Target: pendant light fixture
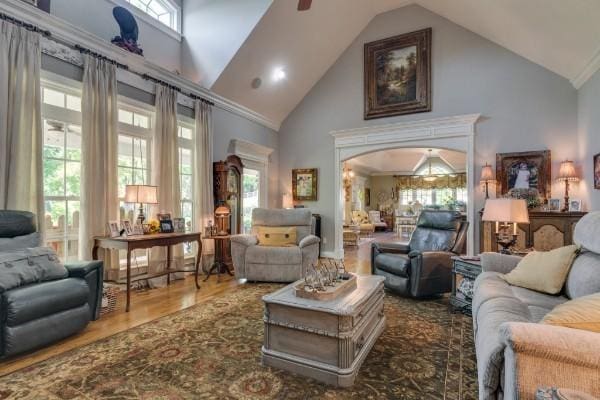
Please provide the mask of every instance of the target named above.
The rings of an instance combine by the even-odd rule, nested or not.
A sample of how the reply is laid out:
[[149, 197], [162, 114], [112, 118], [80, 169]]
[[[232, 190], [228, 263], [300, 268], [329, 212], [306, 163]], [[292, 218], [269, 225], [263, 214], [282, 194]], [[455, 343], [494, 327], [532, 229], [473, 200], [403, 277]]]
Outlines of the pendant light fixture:
[[428, 165], [429, 169], [428, 170], [428, 174], [423, 177], [424, 180], [428, 182], [434, 181], [438, 178], [436, 176], [432, 174], [431, 157], [432, 149], [429, 149], [428, 152], [429, 152], [428, 157]]

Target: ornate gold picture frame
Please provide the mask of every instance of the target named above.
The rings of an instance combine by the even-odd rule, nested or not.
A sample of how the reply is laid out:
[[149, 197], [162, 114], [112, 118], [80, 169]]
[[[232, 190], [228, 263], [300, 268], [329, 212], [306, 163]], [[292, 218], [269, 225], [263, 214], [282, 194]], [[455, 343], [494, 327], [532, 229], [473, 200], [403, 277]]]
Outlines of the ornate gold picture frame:
[[318, 171], [315, 167], [311, 169], [292, 169], [292, 179], [293, 201], [317, 201], [318, 197]]

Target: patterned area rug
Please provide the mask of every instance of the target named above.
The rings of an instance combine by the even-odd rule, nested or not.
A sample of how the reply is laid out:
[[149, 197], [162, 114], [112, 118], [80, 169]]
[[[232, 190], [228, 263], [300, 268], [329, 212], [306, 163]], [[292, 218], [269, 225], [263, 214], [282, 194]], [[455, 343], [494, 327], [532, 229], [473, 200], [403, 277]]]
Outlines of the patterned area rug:
[[476, 368], [470, 318], [449, 313], [446, 300], [416, 301], [386, 293], [385, 307], [388, 326], [368, 356], [353, 387], [349, 389], [337, 389], [300, 376], [261, 366], [260, 358], [263, 329], [261, 296], [280, 287], [272, 284], [254, 284], [240, 286], [236, 292], [217, 297], [208, 305], [198, 305], [61, 355], [4, 377], [0, 378], [0, 399], [280, 399], [477, 399]]

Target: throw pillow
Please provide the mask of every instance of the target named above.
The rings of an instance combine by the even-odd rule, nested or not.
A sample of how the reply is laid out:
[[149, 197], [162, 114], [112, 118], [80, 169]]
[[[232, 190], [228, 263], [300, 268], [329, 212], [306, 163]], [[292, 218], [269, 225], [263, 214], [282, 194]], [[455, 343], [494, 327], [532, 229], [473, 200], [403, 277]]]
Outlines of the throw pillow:
[[545, 316], [541, 322], [545, 324], [555, 325], [584, 330], [600, 333], [600, 293], [594, 294], [578, 298], [567, 302], [557, 306]]
[[52, 249], [43, 247], [28, 248], [6, 252], [0, 252], [0, 292], [33, 283], [65, 278], [68, 276], [68, 272]]
[[503, 277], [509, 284], [541, 292], [555, 295], [561, 291], [573, 262], [578, 253], [579, 248], [575, 245], [562, 247], [546, 252], [535, 251], [526, 255], [512, 271]]
[[287, 247], [296, 245], [296, 240], [297, 236], [296, 227], [274, 227], [258, 226], [258, 245], [264, 246]]

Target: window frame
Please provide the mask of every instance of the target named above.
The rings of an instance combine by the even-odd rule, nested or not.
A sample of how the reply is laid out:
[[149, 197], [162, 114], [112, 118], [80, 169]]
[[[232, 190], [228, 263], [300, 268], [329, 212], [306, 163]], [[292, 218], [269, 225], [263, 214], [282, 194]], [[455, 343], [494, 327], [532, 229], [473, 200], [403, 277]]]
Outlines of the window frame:
[[179, 41], [182, 41], [182, 10], [179, 5], [170, 0], [160, 0], [165, 3], [172, 13], [174, 13], [173, 21], [174, 27], [168, 26], [162, 22], [126, 0], [107, 0], [117, 5], [125, 8], [131, 12], [138, 18], [148, 24], [162, 31], [162, 32]]
[[[196, 133], [195, 124], [195, 120], [185, 116], [179, 115], [177, 116], [178, 136], [178, 149], [179, 157], [181, 157], [181, 148], [186, 149], [190, 151], [191, 157], [191, 167], [192, 173], [190, 174], [191, 178], [191, 199], [185, 201], [182, 196], [180, 197], [181, 210], [183, 213], [183, 202], [191, 204], [192, 213], [191, 220], [191, 229], [194, 230], [199, 229], [196, 225], [196, 211], [194, 205], [195, 182], [193, 162], [195, 155], [194, 140]], [[192, 134], [192, 139], [187, 139], [179, 136], [179, 128], [180, 126], [191, 130]], [[181, 170], [179, 170], [180, 185], [181, 187], [181, 179], [182, 175]], [[179, 164], [181, 165], [181, 160], [179, 160]]]

